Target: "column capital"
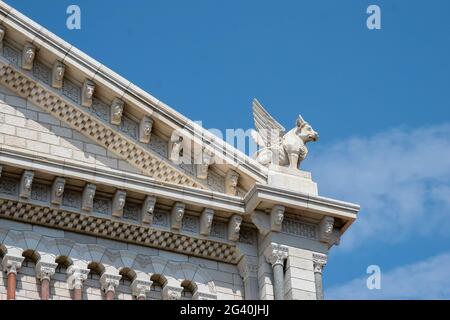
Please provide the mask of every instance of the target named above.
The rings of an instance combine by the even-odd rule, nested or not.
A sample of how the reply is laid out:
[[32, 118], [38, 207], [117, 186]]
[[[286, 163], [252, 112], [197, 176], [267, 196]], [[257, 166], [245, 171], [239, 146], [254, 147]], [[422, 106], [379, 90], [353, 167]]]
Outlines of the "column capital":
[[104, 292], [106, 292], [110, 291], [115, 292], [115, 289], [119, 284], [121, 277], [119, 274], [117, 274], [103, 273], [100, 278], [101, 288]]
[[322, 271], [327, 262], [327, 256], [325, 255], [319, 254], [315, 254], [314, 252], [313, 257], [313, 263], [314, 273], [322, 273]]
[[37, 278], [41, 281], [42, 281], [46, 279], [50, 281], [50, 278], [55, 274], [56, 266], [57, 268], [57, 263], [38, 261], [36, 264], [36, 269], [35, 267]]
[[79, 267], [79, 266], [72, 265], [67, 269], [67, 273], [69, 276], [67, 280], [68, 287], [70, 290], [75, 289], [81, 289], [82, 287], [83, 282], [86, 280], [90, 270]]
[[165, 285], [163, 288], [162, 293], [163, 299], [166, 300], [180, 300], [181, 298], [181, 294], [183, 290], [183, 288], [181, 287], [176, 287], [168, 285]]
[[213, 294], [209, 293], [201, 292], [197, 291], [193, 293], [192, 299], [195, 300], [217, 300], [217, 296]]
[[152, 281], [145, 280], [139, 279], [134, 279], [131, 285], [132, 290], [132, 294], [137, 298], [141, 297], [146, 298], [147, 294], [151, 289]]
[[288, 256], [288, 247], [283, 245], [280, 245], [275, 243], [271, 243], [264, 251], [264, 255], [268, 263], [270, 263], [273, 267], [278, 264], [283, 265]]
[[17, 271], [20, 269], [25, 258], [21, 256], [18, 256], [6, 254], [3, 258], [2, 264], [3, 268], [3, 271], [7, 272], [7, 274], [13, 273], [17, 275]]

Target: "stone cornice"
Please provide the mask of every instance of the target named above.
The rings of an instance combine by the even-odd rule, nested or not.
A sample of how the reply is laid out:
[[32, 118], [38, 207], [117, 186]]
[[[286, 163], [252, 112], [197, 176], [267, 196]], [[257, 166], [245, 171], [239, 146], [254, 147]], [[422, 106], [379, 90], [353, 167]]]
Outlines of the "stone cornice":
[[234, 244], [216, 241], [209, 239], [202, 239], [194, 237], [162, 230], [156, 230], [152, 228], [123, 221], [114, 220], [92, 215], [72, 212], [61, 209], [56, 209], [10, 200], [0, 199], [0, 218], [4, 218], [29, 223], [52, 227], [75, 232], [80, 233], [138, 244], [155, 248], [188, 254], [204, 258], [231, 263], [237, 263], [240, 257]]
[[4, 3], [0, 1], [0, 18], [7, 27], [11, 27], [34, 43], [41, 50], [46, 49], [52, 54], [85, 74], [86, 78], [99, 82], [117, 95], [133, 102], [133, 105], [145, 114], [151, 114], [155, 118], [175, 129], [183, 128], [193, 135], [194, 143], [202, 143], [202, 136], [198, 137], [194, 132], [200, 132], [206, 140], [212, 141], [210, 145], [215, 150], [216, 156], [224, 158], [225, 162], [232, 164], [238, 170], [260, 182], [267, 181], [267, 169], [243, 153], [231, 146], [208, 131], [204, 129], [144, 91], [115, 73], [66, 42]]
[[68, 125], [127, 161], [158, 181], [164, 181], [199, 188], [205, 188], [202, 184], [187, 175], [150, 149], [142, 147], [134, 141], [105, 123], [96, 118], [45, 84], [39, 82], [32, 78], [24, 72], [11, 64], [4, 58], [0, 56], [0, 82], [8, 88], [22, 97], [31, 101], [56, 118], [62, 121]]

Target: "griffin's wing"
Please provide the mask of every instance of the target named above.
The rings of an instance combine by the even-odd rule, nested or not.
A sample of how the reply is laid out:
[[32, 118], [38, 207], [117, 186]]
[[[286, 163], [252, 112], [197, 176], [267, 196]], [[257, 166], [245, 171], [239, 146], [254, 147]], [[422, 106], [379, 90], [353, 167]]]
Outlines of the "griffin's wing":
[[[261, 105], [256, 98], [253, 101], [253, 107], [252, 105], [255, 129], [256, 129], [264, 142], [265, 146], [270, 146], [279, 143], [279, 142], [285, 131], [285, 128], [274, 119]], [[257, 141], [257, 145], [263, 145]]]

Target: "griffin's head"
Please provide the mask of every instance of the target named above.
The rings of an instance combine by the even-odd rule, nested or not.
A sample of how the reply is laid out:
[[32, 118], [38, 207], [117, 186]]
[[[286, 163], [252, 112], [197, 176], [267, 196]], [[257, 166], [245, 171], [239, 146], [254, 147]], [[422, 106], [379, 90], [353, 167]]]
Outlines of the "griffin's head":
[[296, 122], [297, 128], [297, 134], [305, 143], [311, 141], [317, 141], [319, 138], [319, 134], [315, 131], [313, 129], [310, 124], [305, 121], [300, 114]]

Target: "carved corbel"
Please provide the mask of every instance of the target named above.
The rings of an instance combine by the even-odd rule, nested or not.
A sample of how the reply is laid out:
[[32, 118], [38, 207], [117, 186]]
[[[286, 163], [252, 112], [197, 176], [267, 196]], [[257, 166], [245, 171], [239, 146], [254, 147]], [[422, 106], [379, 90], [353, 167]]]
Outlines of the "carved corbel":
[[26, 43], [23, 49], [22, 54], [22, 68], [25, 70], [30, 70], [33, 68], [33, 64], [36, 54], [36, 47], [30, 43]]
[[149, 143], [150, 141], [152, 128], [153, 124], [153, 120], [148, 116], [144, 116], [141, 120], [139, 128], [139, 136], [140, 142], [145, 143]]
[[230, 219], [229, 223], [228, 224], [228, 239], [235, 242], [239, 240], [239, 234], [240, 228], [242, 221], [242, 217], [239, 215], [233, 215]]
[[93, 81], [86, 79], [83, 84], [82, 89], [82, 100], [81, 102], [82, 106], [87, 107], [91, 107], [92, 103], [92, 101], [95, 89], [95, 85]]
[[197, 178], [202, 179], [206, 179], [208, 174], [208, 169], [209, 165], [213, 163], [214, 154], [213, 150], [209, 147], [203, 147], [202, 151], [199, 158], [197, 165]]
[[52, 71], [52, 84], [51, 82], [52, 87], [59, 89], [62, 88], [65, 71], [65, 65], [61, 62], [60, 61], [56, 61], [53, 66]]
[[93, 207], [93, 201], [95, 194], [96, 190], [96, 186], [93, 184], [87, 184], [84, 188], [82, 195], [82, 209], [86, 211], [91, 211]]
[[152, 225], [154, 213], [154, 209], [156, 204], [156, 197], [154, 196], [147, 196], [142, 206], [142, 222], [147, 224]]
[[5, 27], [0, 25], [0, 49], [4, 48], [3, 47], [3, 42], [6, 32], [6, 31]]
[[266, 235], [270, 232], [271, 228], [270, 218], [268, 214], [262, 211], [255, 210], [250, 216], [251, 219], [253, 223], [258, 229], [258, 230], [262, 235]]
[[123, 209], [125, 205], [126, 199], [126, 191], [122, 190], [117, 190], [115, 193], [112, 204], [112, 216], [121, 218], [123, 215]]
[[272, 209], [270, 214], [271, 228], [272, 231], [280, 232], [282, 228], [282, 224], [284, 217], [285, 207], [284, 207], [280, 205], [274, 205]]
[[118, 98], [115, 98], [112, 102], [110, 109], [110, 120], [111, 124], [118, 125], [120, 125], [124, 109], [125, 102]]
[[202, 213], [200, 217], [200, 234], [205, 236], [209, 236], [213, 220], [214, 214], [214, 210], [207, 208], [205, 208]]
[[225, 193], [229, 195], [235, 196], [237, 192], [237, 188], [239, 177], [239, 173], [238, 173], [235, 171], [230, 169], [227, 173], [225, 177]]
[[4, 166], [0, 165], [0, 179], [2, 174], [3, 168], [3, 167]]
[[54, 181], [52, 186], [51, 199], [51, 203], [56, 205], [60, 205], [62, 201], [65, 185], [65, 179], [61, 177], [57, 177]]
[[183, 150], [183, 136], [176, 130], [175, 129], [172, 133], [170, 141], [169, 150], [169, 159], [176, 164], [178, 164], [182, 161], [180, 161], [181, 154]]
[[20, 197], [24, 198], [28, 198], [30, 196], [31, 192], [34, 175], [34, 173], [35, 172], [27, 170], [23, 172], [20, 183], [19, 189], [19, 193]]
[[184, 215], [185, 209], [185, 205], [184, 203], [176, 202], [173, 207], [171, 213], [171, 228], [175, 230], [180, 230], [182, 225], [182, 220]]
[[318, 227], [319, 233], [319, 241], [326, 243], [330, 246], [334, 245], [338, 245], [340, 241], [340, 233], [338, 229], [334, 227], [334, 218], [330, 216], [324, 216], [320, 222]]

